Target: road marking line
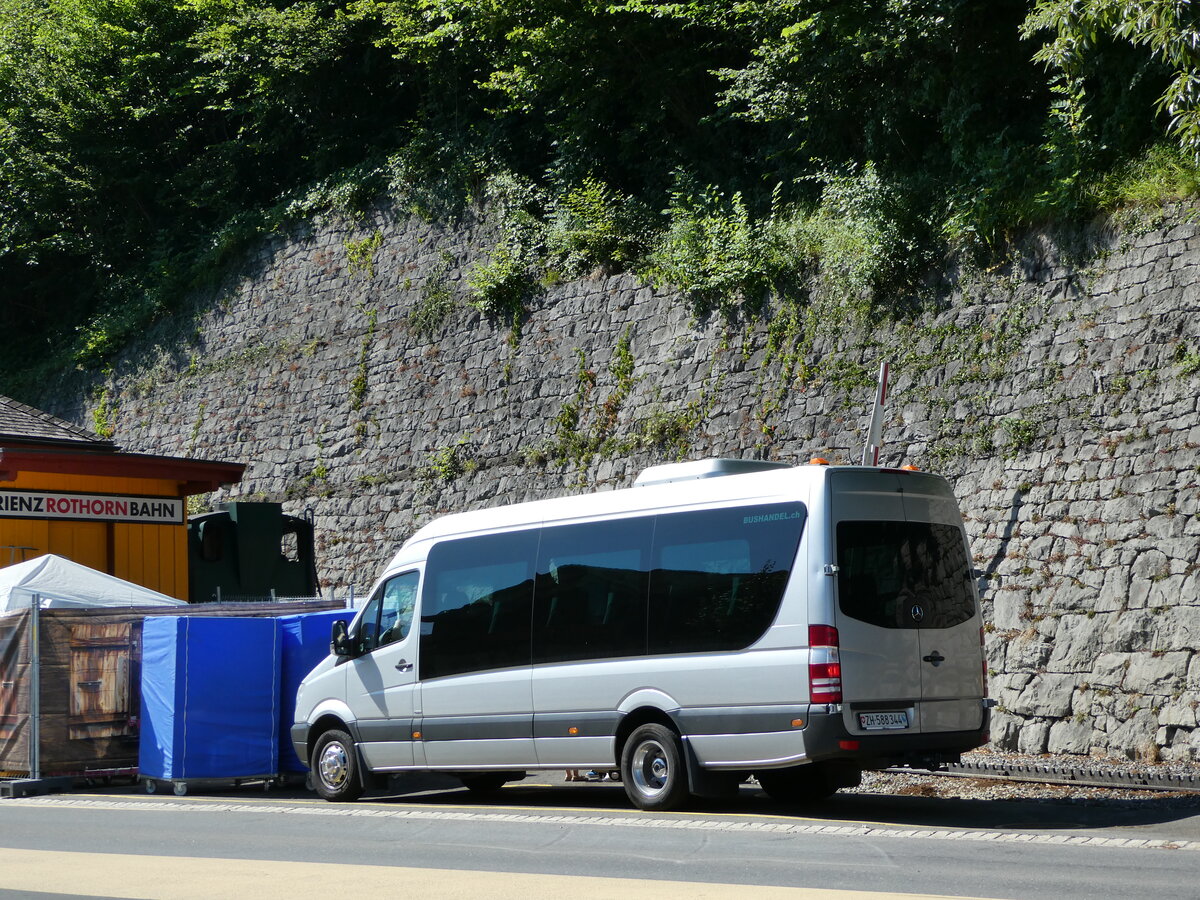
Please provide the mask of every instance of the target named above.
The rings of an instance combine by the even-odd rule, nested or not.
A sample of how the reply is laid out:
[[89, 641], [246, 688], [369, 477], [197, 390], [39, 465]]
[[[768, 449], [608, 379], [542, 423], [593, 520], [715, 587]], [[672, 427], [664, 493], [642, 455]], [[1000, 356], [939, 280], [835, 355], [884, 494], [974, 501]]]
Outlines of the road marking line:
[[626, 879], [606, 877], [535, 874], [345, 864], [8, 849], [0, 848], [0, 870], [5, 890], [76, 896], [82, 894], [132, 900], [209, 900], [213, 897], [251, 896], [259, 900], [295, 900], [299, 897], [338, 896], [348, 892], [364, 896], [415, 896], [453, 900], [524, 900], [539, 896], [568, 896], [574, 900], [653, 900], [743, 898], [750, 892], [764, 900], [971, 900], [940, 895]]
[[[739, 812], [732, 810], [709, 812], [701, 810], [689, 810], [686, 814], [692, 817], [720, 817], [724, 819], [746, 818], [776, 820], [788, 823], [800, 821], [827, 823], [828, 819], [805, 816], [757, 812]], [[355, 805], [360, 808], [370, 808], [394, 809], [397, 802], [419, 802], [406, 798], [427, 795], [444, 795], [455, 789], [439, 789], [412, 793], [408, 795], [399, 794], [382, 798], [372, 798], [357, 801]], [[314, 797], [309, 799], [301, 798], [263, 798], [254, 802], [284, 805], [310, 805], [320, 807], [328, 805], [328, 801]], [[514, 803], [491, 803], [488, 810], [500, 810], [518, 812], [544, 812], [548, 808], [543, 805], [525, 805]], [[452, 810], [478, 810], [478, 804], [437, 802], [437, 808]], [[188, 800], [198, 803], [224, 803], [229, 802], [226, 798], [189, 795]], [[560, 785], [522, 782], [519, 788], [552, 788]], [[102, 797], [106, 795], [75, 792], [74, 797]], [[555, 807], [555, 809], [575, 809], [578, 807]], [[886, 821], [872, 824], [892, 825]]]
[[[53, 796], [7, 799], [5, 805], [46, 806], [116, 810], [206, 812], [226, 812], [333, 817], [373, 817], [420, 821], [448, 820], [608, 826], [744, 832], [751, 823], [730, 820], [681, 818], [671, 819], [618, 815], [604, 817], [550, 813], [493, 813], [460, 809], [372, 808], [355, 805], [302, 805], [288, 806], [277, 803], [213, 801], [202, 804], [186, 800], [115, 800]], [[1047, 844], [1058, 843], [1063, 836], [1060, 832], [1044, 834], [994, 831], [931, 829], [870, 824], [814, 823], [810, 821], [791, 824], [781, 822], [759, 823], [762, 827], [753, 829], [779, 834], [866, 837], [893, 837], [941, 840]], [[1160, 839], [1113, 838], [1088, 835], [1075, 836], [1080, 846], [1129, 849], [1200, 850], [1200, 841]]]

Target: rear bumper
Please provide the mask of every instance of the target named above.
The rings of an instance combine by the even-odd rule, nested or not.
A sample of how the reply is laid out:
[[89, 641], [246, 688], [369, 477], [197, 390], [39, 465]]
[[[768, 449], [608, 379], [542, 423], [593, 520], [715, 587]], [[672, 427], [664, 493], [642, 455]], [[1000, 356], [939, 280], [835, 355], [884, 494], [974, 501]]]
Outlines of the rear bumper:
[[957, 762], [960, 754], [983, 745], [989, 740], [990, 712], [985, 703], [979, 728], [965, 731], [946, 732], [851, 734], [846, 728], [839, 707], [823, 713], [812, 707], [804, 733], [806, 757], [813, 762], [831, 759], [852, 760], [862, 768], [884, 768], [894, 766], [910, 766], [920, 768], [934, 768], [947, 762]]

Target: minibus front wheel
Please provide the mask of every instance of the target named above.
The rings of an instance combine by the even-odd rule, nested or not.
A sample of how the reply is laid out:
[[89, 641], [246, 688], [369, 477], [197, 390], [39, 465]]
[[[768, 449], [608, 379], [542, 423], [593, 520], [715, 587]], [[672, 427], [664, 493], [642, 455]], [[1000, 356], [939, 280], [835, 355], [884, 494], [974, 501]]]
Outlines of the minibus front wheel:
[[356, 749], [349, 734], [338, 729], [331, 729], [322, 733], [314, 744], [310, 760], [314, 787], [321, 797], [332, 802], [346, 802], [355, 800], [363, 793], [363, 787], [359, 771]]
[[680, 808], [689, 797], [688, 777], [679, 736], [672, 730], [662, 725], [651, 723], [640, 726], [632, 732], [624, 746], [621, 758], [621, 770], [625, 792], [636, 807], [648, 810], [666, 810]]

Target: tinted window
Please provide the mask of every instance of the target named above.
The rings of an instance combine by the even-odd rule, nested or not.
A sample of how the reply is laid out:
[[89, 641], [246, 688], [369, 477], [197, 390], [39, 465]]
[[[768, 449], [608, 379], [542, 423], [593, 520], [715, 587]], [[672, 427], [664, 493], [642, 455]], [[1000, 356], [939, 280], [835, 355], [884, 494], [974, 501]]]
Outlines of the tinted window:
[[966, 546], [959, 528], [926, 522], [840, 522], [837, 527], [838, 590], [840, 609], [847, 615], [870, 624], [891, 628], [919, 627], [911, 612], [918, 605], [922, 611], [919, 628], [947, 628], [969, 620], [976, 612]]
[[432, 678], [472, 671], [531, 664], [530, 637], [534, 562], [537, 550], [537, 530], [445, 541], [430, 551], [422, 599], [420, 658], [421, 678]]
[[775, 618], [793, 565], [804, 521], [804, 507], [797, 502], [663, 515], [656, 518], [653, 566], [650, 576], [650, 611], [649, 652], [688, 652], [743, 649], [759, 639]]
[[634, 519], [547, 528], [542, 532], [534, 617], [533, 650], [535, 663], [636, 655], [646, 653], [646, 609], [648, 562], [653, 531], [653, 518]]

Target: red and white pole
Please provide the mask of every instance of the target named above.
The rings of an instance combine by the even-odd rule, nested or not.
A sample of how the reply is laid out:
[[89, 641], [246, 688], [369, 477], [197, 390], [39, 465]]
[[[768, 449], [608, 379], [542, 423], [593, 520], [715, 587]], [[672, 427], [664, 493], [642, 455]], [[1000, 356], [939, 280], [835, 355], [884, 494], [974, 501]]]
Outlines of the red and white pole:
[[882, 362], [880, 366], [877, 389], [873, 406], [866, 444], [863, 451], [862, 466], [878, 466], [880, 452], [882, 444], [883, 408], [886, 398], [889, 367], [888, 362]]

